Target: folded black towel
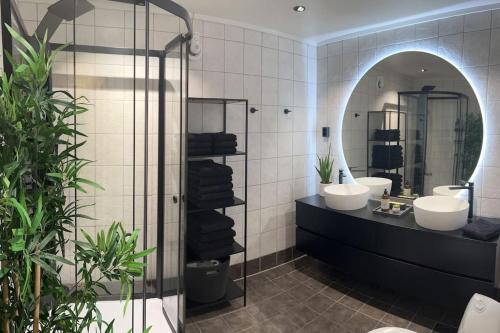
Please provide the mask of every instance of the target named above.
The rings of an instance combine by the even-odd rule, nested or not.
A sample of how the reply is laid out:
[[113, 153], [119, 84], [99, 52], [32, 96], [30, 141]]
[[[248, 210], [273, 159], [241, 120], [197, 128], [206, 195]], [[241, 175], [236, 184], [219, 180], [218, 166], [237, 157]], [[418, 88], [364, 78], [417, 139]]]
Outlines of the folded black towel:
[[189, 175], [193, 175], [202, 177], [223, 176], [230, 176], [233, 172], [231, 167], [213, 162], [212, 160], [202, 160], [200, 161], [190, 161], [188, 164], [188, 171]]
[[385, 130], [377, 129], [375, 130], [375, 134], [374, 136], [375, 140], [386, 141], [396, 141], [400, 139], [400, 131], [396, 129], [391, 129]]
[[480, 218], [475, 221], [466, 225], [462, 228], [465, 236], [472, 238], [486, 241], [498, 237], [500, 234], [500, 224], [491, 222], [482, 218]]
[[392, 196], [397, 196], [401, 194], [401, 190], [403, 179], [402, 175], [394, 173], [387, 173], [380, 172], [372, 174], [372, 177], [378, 177], [382, 178], [391, 179], [392, 181], [391, 193], [389, 194]]
[[372, 161], [372, 166], [373, 168], [382, 169], [393, 169], [400, 168], [403, 166], [403, 162], [402, 160], [396, 161], [392, 161], [388, 160], [390, 161]]
[[209, 155], [212, 154], [212, 149], [210, 148], [188, 148], [188, 155], [191, 156]]
[[213, 152], [215, 154], [233, 154], [237, 151], [235, 147], [229, 148], [231, 147], [224, 147], [220, 148], [214, 147]]
[[232, 238], [236, 235], [236, 233], [233, 229], [229, 229], [218, 231], [203, 234], [199, 233], [197, 229], [192, 230], [194, 229], [188, 227], [187, 232], [187, 236], [190, 240], [203, 243], [210, 242]]
[[237, 142], [233, 141], [217, 141], [215, 142], [214, 142], [213, 146], [214, 150], [216, 148], [230, 148], [235, 147], [237, 146]]
[[188, 196], [191, 201], [196, 202], [201, 202], [215, 200], [232, 198], [234, 197], [234, 193], [231, 189], [226, 191], [221, 192], [203, 193], [196, 193], [188, 192]]
[[237, 140], [237, 136], [235, 134], [227, 133], [219, 132], [221, 133], [212, 133], [212, 138], [214, 142], [221, 141], [235, 141]]
[[187, 222], [188, 228], [191, 232], [196, 232], [200, 234], [205, 234], [225, 230], [231, 229], [234, 225], [233, 219], [218, 212], [213, 210], [207, 211], [193, 213], [189, 213]]
[[195, 195], [208, 193], [212, 193], [223, 192], [228, 190], [232, 190], [233, 186], [234, 185], [230, 182], [227, 183], [214, 185], [203, 186], [190, 184], [188, 188], [188, 193], [191, 193]]
[[199, 252], [195, 250], [190, 248], [191, 253], [192, 253], [198, 258], [202, 260], [209, 260], [223, 258], [228, 256], [229, 255], [233, 254], [233, 248], [231, 244], [230, 246], [226, 246], [215, 250]]
[[212, 141], [212, 135], [209, 133], [189, 133], [188, 136], [188, 141], [192, 142], [197, 141], [202, 142], [206, 142], [211, 143]]
[[230, 183], [232, 182], [232, 176], [228, 176], [208, 177], [199, 177], [195, 175], [189, 175], [188, 180], [188, 181], [189, 186], [201, 186], [220, 185]]
[[235, 202], [233, 198], [220, 199], [212, 200], [197, 201], [190, 198], [187, 199], [196, 207], [193, 208], [208, 209], [215, 209], [228, 207], [233, 206]]
[[199, 242], [188, 238], [187, 242], [190, 248], [195, 251], [195, 252], [200, 253], [204, 251], [209, 251], [219, 249], [227, 246], [231, 246], [234, 242], [234, 241], [233, 237], [225, 238], [225, 239], [209, 242]]

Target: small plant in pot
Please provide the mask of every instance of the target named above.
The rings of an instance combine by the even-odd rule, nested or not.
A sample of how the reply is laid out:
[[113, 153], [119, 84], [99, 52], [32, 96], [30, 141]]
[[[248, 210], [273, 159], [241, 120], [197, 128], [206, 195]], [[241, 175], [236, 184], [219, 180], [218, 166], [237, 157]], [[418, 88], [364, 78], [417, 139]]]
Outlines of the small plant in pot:
[[327, 156], [321, 157], [317, 155], [318, 162], [318, 166], [315, 167], [320, 178], [319, 190], [319, 194], [324, 197], [324, 190], [327, 186], [332, 184], [331, 179], [333, 168], [333, 157], [331, 157], [331, 145]]

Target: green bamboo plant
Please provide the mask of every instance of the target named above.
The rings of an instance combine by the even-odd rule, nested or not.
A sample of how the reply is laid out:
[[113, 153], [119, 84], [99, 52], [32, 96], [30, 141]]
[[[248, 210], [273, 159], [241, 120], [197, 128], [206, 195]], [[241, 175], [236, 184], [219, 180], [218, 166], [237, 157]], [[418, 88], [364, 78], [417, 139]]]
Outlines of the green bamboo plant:
[[[95, 326], [99, 332], [113, 332], [113, 321], [105, 323], [96, 305], [99, 292], [108, 292], [104, 281], [120, 281], [122, 288], [122, 295], [128, 302], [131, 298], [133, 278], [141, 277], [144, 267], [141, 259], [151, 253], [154, 248], [135, 253], [139, 233], [138, 229], [128, 234], [119, 223], [115, 223], [106, 231], [100, 231], [94, 240], [82, 229], [83, 239], [74, 242], [74, 253], [66, 253], [74, 228], [74, 219], [92, 218], [79, 213], [82, 207], [79, 202], [68, 197], [72, 192], [85, 192], [90, 187], [102, 190], [99, 185], [80, 176], [81, 170], [92, 162], [77, 157], [76, 151], [85, 145], [85, 134], [78, 131], [76, 117], [87, 111], [82, 97], [77, 99], [67, 92], [50, 90], [48, 84], [49, 76], [57, 51], [47, 52], [47, 37], [34, 46], [7, 25], [6, 27], [16, 42], [20, 60], [15, 60], [12, 55], [5, 53], [12, 65], [13, 73], [8, 77], [4, 72], [0, 81], [0, 324], [0, 333], [48, 332], [86, 332]], [[73, 287], [64, 285], [61, 278], [62, 265], [76, 265], [76, 283]]]
[[318, 162], [318, 166], [315, 166], [317, 172], [320, 178], [321, 185], [322, 184], [330, 184], [331, 182], [331, 178], [333, 170], [333, 163], [334, 161], [332, 156], [331, 158], [331, 144], [329, 147], [328, 155], [324, 157], [319, 157], [321, 156], [317, 155]]

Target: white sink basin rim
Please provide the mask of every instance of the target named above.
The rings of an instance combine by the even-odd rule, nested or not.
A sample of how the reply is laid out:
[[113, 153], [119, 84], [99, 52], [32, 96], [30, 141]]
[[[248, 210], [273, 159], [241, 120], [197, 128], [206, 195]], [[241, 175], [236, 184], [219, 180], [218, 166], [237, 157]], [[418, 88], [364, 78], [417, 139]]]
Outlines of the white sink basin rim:
[[415, 218], [417, 224], [425, 228], [441, 231], [449, 231], [459, 229], [466, 225], [469, 206], [468, 202], [459, 198], [451, 196], [425, 196], [417, 199], [413, 201]]
[[386, 189], [390, 194], [392, 186], [392, 180], [386, 178], [376, 177], [362, 177], [360, 178], [355, 178], [355, 182], [362, 185], [369, 187], [372, 200], [373, 199], [381, 199], [382, 195]]
[[436, 196], [459, 196], [462, 190], [458, 189], [457, 189], [452, 190], [448, 188], [456, 185], [445, 185], [443, 186], [438, 186], [433, 188], [433, 195]]
[[360, 209], [366, 206], [370, 195], [370, 188], [366, 186], [358, 184], [337, 184], [328, 186], [324, 190], [325, 204], [326, 202], [327, 207], [338, 210], [355, 210]]

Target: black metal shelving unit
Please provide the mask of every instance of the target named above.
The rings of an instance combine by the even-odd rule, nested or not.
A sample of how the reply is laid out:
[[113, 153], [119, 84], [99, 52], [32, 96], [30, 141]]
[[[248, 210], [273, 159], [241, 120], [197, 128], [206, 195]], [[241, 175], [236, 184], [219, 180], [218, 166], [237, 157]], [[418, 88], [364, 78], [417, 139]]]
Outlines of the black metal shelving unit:
[[[239, 244], [236, 240], [233, 244], [233, 250], [232, 255], [243, 253], [243, 266], [242, 287], [235, 281], [228, 279], [226, 293], [223, 298], [215, 302], [204, 304], [192, 302], [187, 300], [186, 308], [188, 314], [197, 314], [209, 311], [225, 305], [230, 301], [238, 298], [243, 297], [243, 303], [246, 307], [247, 285], [247, 269], [246, 265], [247, 259], [247, 195], [248, 165], [248, 115], [249, 109], [248, 104], [248, 100], [244, 99], [206, 98], [190, 97], [187, 104], [217, 104], [222, 106], [223, 114], [223, 132], [226, 133], [227, 125], [227, 104], [245, 104], [245, 134], [244, 151], [239, 151], [229, 154], [214, 154], [191, 156], [188, 155], [188, 161], [203, 159], [222, 158], [222, 162], [225, 166], [228, 157], [235, 156], [244, 156], [244, 198], [234, 197], [234, 202], [230, 205], [222, 207], [212, 208], [201, 208], [188, 203], [187, 211], [189, 224], [189, 214], [191, 213], [216, 209], [221, 209], [223, 214], [226, 215], [226, 209], [232, 207], [243, 206], [244, 214], [243, 244]], [[188, 252], [187, 262], [193, 261], [199, 259]]]
[[[407, 118], [405, 112], [388, 110], [382, 111], [368, 111], [367, 124], [367, 134], [366, 169], [367, 176], [371, 177], [373, 170], [382, 171], [385, 173], [394, 173], [399, 174], [400, 169], [404, 170], [402, 176], [404, 183], [406, 168], [405, 169], [406, 157], [406, 153], [407, 147], [406, 143], [407, 135]], [[393, 145], [394, 144], [399, 146], [403, 145], [403, 165], [397, 168], [387, 169], [376, 168], [371, 165], [370, 153], [371, 153], [373, 144]], [[373, 139], [372, 130], [376, 128], [371, 123], [371, 118], [376, 117], [374, 116], [383, 117], [381, 124], [383, 130], [398, 129], [403, 136], [396, 140], [379, 140]], [[387, 123], [387, 115], [388, 113], [390, 118], [394, 114], [397, 118], [397, 123], [396, 128], [391, 127], [391, 118]], [[404, 114], [404, 127], [402, 131], [401, 114]]]

